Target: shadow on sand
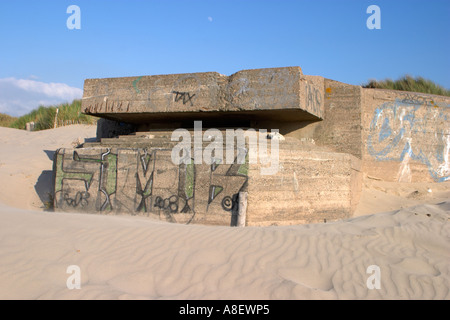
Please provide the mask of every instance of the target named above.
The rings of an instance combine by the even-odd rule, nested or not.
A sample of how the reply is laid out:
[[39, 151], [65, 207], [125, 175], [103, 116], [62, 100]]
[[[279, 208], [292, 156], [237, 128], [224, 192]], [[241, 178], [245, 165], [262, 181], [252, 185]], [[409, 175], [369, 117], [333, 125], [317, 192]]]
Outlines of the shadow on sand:
[[[42, 203], [42, 208], [46, 211], [53, 211], [53, 170], [43, 170], [34, 186], [36, 192], [38, 195]], [[43, 150], [47, 155], [49, 159], [53, 161], [53, 156], [54, 158], [55, 151], [51, 150]]]
[[38, 178], [37, 182], [35, 184], [34, 188], [40, 199], [42, 203], [42, 207], [46, 211], [53, 211], [53, 191], [52, 193], [53, 185], [53, 170], [44, 170]]

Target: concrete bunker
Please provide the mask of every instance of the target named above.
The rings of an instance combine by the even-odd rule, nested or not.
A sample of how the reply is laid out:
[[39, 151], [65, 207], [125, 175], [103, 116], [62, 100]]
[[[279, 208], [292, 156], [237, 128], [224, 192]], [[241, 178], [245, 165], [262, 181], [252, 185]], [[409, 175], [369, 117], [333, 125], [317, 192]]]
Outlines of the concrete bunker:
[[[433, 163], [419, 159], [412, 150], [408, 160], [410, 179], [417, 181], [430, 179], [430, 166], [435, 166], [439, 181], [444, 182], [449, 179], [448, 156], [448, 129], [449, 99], [444, 97], [384, 90], [365, 89], [316, 76], [304, 75], [299, 67], [242, 70], [228, 77], [215, 72], [102, 79], [86, 79], [84, 89], [82, 112], [103, 118], [98, 123], [97, 142], [86, 143], [79, 149], [59, 149], [55, 155], [54, 166], [55, 186], [54, 193], [55, 209], [62, 211], [80, 211], [151, 216], [172, 222], [229, 225], [236, 225], [240, 193], [247, 192], [246, 225], [281, 225], [330, 221], [351, 217], [359, 200], [364, 170], [373, 173], [393, 171], [392, 175], [383, 175], [383, 179], [396, 179], [405, 157], [383, 159], [373, 153], [368, 145], [381, 122], [373, 120], [381, 103], [403, 104], [405, 114], [424, 107], [422, 124], [433, 119], [435, 127], [428, 129], [440, 136], [434, 147], [440, 150]], [[278, 171], [271, 175], [260, 174], [264, 164], [247, 161], [227, 163], [216, 161], [209, 163], [195, 163], [193, 158], [178, 164], [173, 163], [171, 153], [178, 142], [170, 140], [175, 129], [183, 128], [195, 139], [194, 121], [202, 121], [202, 137], [213, 127], [225, 135], [227, 129], [264, 130], [278, 129], [281, 135], [278, 145]], [[392, 119], [391, 137], [386, 129], [384, 141], [376, 140], [384, 146], [389, 140], [396, 141], [394, 126], [398, 124]], [[206, 148], [212, 142], [202, 138], [201, 147]], [[236, 157], [243, 151], [233, 146]], [[223, 153], [227, 152], [227, 144], [222, 140]], [[246, 145], [247, 153], [252, 147], [249, 141]], [[258, 136], [267, 140], [268, 134]], [[191, 155], [196, 153], [192, 145]]]

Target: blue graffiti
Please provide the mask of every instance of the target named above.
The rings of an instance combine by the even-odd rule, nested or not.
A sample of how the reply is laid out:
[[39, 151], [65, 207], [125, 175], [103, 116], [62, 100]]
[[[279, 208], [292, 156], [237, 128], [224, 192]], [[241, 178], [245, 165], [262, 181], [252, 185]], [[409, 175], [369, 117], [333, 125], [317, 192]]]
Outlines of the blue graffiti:
[[407, 154], [411, 159], [426, 165], [431, 176], [436, 182], [442, 182], [450, 180], [449, 158], [450, 130], [449, 120], [450, 105], [438, 105], [433, 102], [408, 100], [397, 100], [393, 102], [387, 102], [378, 107], [371, 122], [367, 145], [369, 154], [379, 161], [403, 161]]
[[385, 118], [384, 122], [381, 128], [379, 136], [379, 142], [381, 142], [391, 135], [392, 133], [392, 132], [391, 128], [389, 124], [389, 119], [387, 118]]

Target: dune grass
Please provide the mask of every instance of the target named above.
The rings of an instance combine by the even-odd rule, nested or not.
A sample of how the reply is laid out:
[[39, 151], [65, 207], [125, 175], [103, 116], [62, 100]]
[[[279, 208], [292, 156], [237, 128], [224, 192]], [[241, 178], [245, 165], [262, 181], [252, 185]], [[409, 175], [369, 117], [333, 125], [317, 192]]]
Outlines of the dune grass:
[[420, 77], [413, 78], [412, 76], [406, 75], [401, 78], [396, 80], [387, 79], [379, 81], [375, 80], [371, 80], [367, 83], [362, 85], [363, 88], [370, 88], [385, 89], [407, 91], [417, 92], [431, 94], [441, 95], [446, 96], [450, 96], [450, 91], [430, 80]]
[[17, 120], [17, 118], [6, 114], [0, 113], [0, 126], [3, 127], [10, 127], [13, 122]]
[[98, 118], [81, 113], [81, 100], [74, 100], [72, 103], [46, 107], [42, 106], [21, 117], [17, 118], [8, 126], [10, 127], [20, 129], [25, 129], [28, 122], [35, 122], [35, 131], [54, 128], [56, 112], [58, 108], [58, 113], [56, 119], [57, 127], [69, 124], [95, 124]]

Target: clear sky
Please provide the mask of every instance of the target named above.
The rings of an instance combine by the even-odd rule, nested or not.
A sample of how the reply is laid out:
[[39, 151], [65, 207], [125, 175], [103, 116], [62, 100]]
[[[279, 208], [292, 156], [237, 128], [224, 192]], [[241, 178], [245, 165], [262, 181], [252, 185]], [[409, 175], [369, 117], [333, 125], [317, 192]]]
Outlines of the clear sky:
[[[300, 66], [304, 74], [317, 75], [351, 84], [359, 85], [370, 79], [398, 78], [406, 74], [426, 77], [450, 89], [450, 0], [216, 0], [159, 0], [155, 1], [137, 0], [38, 0], [0, 0], [0, 111], [14, 115], [21, 115], [34, 108], [33, 103], [51, 103], [63, 99], [69, 100], [80, 96], [85, 78], [97, 78], [214, 71], [228, 75], [243, 69], [291, 66]], [[381, 29], [369, 30], [365, 24], [370, 15], [366, 11], [369, 5], [378, 5], [381, 11]], [[77, 5], [80, 9], [81, 29], [69, 30], [66, 23], [71, 14], [66, 12], [69, 5]]]

